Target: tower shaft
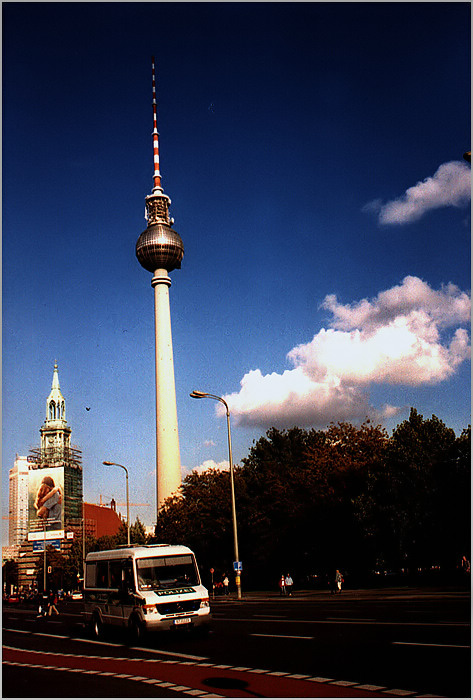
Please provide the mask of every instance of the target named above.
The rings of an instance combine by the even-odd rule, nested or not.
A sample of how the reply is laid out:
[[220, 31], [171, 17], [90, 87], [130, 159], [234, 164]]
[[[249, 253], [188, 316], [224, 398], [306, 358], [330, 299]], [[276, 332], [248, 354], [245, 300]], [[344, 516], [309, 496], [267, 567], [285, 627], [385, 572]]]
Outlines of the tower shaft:
[[166, 499], [177, 492], [181, 484], [181, 471], [176, 398], [170, 311], [169, 292], [171, 281], [165, 269], [156, 270], [152, 283], [154, 290], [155, 320], [155, 360], [156, 382], [156, 428], [157, 508], [158, 512]]

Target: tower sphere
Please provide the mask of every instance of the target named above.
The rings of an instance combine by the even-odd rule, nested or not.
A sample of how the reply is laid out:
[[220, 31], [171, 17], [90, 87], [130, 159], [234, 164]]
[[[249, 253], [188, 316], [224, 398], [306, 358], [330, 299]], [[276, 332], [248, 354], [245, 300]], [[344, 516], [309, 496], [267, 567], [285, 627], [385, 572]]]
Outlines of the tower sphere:
[[162, 223], [156, 223], [150, 225], [140, 236], [136, 244], [136, 255], [138, 260], [143, 267], [151, 273], [158, 269], [164, 269], [169, 272], [175, 269], [180, 269], [184, 253], [184, 248], [182, 240], [178, 233], [173, 230], [169, 225]]

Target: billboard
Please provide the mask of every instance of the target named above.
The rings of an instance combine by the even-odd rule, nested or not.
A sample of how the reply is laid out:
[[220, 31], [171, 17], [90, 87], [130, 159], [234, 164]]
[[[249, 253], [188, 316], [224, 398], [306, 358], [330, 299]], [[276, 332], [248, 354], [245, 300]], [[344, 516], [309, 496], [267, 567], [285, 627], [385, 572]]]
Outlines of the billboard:
[[64, 467], [49, 467], [41, 469], [29, 471], [28, 498], [28, 539], [40, 539], [40, 532], [48, 539], [55, 537], [63, 537], [64, 525]]

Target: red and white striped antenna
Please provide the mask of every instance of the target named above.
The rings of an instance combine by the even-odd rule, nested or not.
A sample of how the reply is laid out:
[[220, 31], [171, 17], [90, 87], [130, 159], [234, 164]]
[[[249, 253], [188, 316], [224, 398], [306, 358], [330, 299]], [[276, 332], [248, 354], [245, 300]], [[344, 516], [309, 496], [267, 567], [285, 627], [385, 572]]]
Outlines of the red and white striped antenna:
[[153, 175], [154, 183], [153, 192], [157, 191], [162, 192], [161, 179], [159, 161], [159, 148], [157, 124], [157, 111], [156, 88], [155, 65], [155, 59], [153, 55], [152, 60], [152, 80], [153, 102], [153, 140], [154, 162], [154, 177]]

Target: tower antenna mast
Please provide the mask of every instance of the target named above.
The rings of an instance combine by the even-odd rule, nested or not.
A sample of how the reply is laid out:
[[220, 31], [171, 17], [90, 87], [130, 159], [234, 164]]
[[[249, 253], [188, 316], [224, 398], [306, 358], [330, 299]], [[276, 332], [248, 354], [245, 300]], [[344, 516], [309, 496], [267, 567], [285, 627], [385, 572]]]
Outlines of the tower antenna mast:
[[153, 111], [153, 141], [154, 163], [154, 177], [153, 175], [154, 183], [153, 192], [162, 192], [159, 158], [159, 134], [157, 128], [157, 110], [156, 87], [155, 58], [153, 55], [152, 60], [152, 93], [153, 97], [152, 101]]

